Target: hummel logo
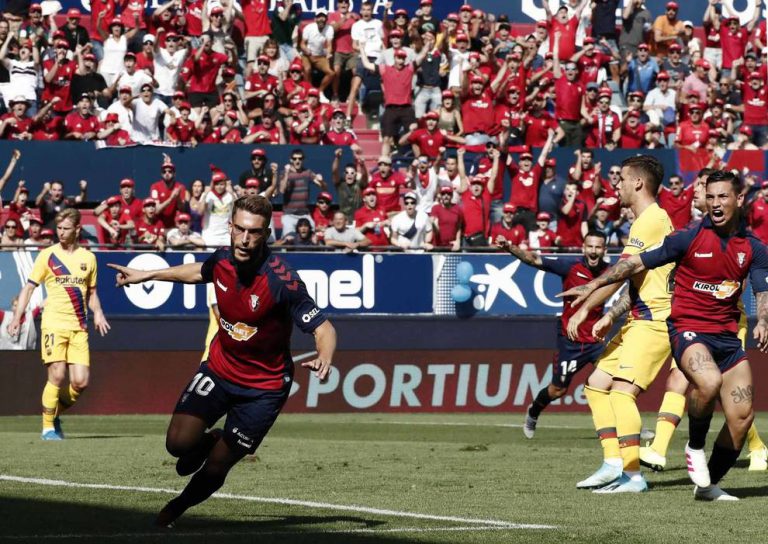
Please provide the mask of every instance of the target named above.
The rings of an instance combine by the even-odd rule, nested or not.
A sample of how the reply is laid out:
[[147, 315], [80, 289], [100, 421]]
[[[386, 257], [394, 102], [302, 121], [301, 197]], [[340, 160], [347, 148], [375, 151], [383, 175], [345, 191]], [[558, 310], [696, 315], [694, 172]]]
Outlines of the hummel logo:
[[694, 255], [695, 257], [700, 258], [710, 258], [714, 255], [713, 254], [712, 252], [706, 253], [701, 253], [695, 252]]
[[221, 284], [221, 283], [217, 278], [216, 283], [216, 284], [223, 292], [227, 292], [228, 288]]
[[576, 275], [581, 278], [589, 280], [590, 278], [587, 276], [579, 272], [576, 272]]

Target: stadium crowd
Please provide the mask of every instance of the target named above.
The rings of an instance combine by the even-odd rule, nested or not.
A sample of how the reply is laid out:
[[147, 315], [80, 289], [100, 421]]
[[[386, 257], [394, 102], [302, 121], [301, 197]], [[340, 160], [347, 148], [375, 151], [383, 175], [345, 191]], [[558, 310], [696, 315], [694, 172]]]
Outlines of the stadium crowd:
[[[453, 250], [486, 246], [499, 235], [530, 248], [579, 247], [590, 226], [607, 233], [610, 245], [622, 245], [633, 219], [617, 198], [618, 166], [595, 162], [591, 149], [676, 149], [702, 157], [702, 163], [717, 169], [726, 149], [768, 149], [768, 111], [766, 22], [758, 11], [743, 25], [720, 0], [708, 0], [702, 20], [703, 40], [692, 22], [677, 19], [678, 4], [668, 1], [665, 13], [650, 13], [641, 0], [630, 1], [617, 19], [618, 0], [568, 0], [553, 13], [544, 1], [545, 19], [525, 31], [515, 31], [506, 16], [485, 13], [466, 4], [440, 21], [432, 15], [432, 0], [423, 0], [414, 14], [389, 3], [378, 19], [370, 2], [361, 2], [358, 14], [343, 0], [331, 14], [320, 8], [310, 20], [302, 16], [300, 3], [280, 2], [272, 13], [266, 0], [173, 0], [148, 13], [138, 1], [94, 0], [89, 28], [81, 25], [82, 14], [75, 8], [57, 16], [32, 3], [20, 11], [7, 11], [0, 23], [0, 83], [3, 139], [96, 141], [101, 146], [154, 145], [253, 144], [252, 162], [235, 181], [218, 167], [184, 187], [168, 158], [161, 165], [161, 178], [147, 195], [135, 195], [133, 179], [122, 179], [113, 196], [97, 206], [99, 242], [112, 247], [211, 247], [226, 239], [226, 218], [234, 196], [248, 192], [283, 198], [279, 245], [328, 245], [347, 252], [368, 246]], [[51, 210], [87, 201], [87, 182], [70, 202], [61, 184], [52, 180], [34, 200], [40, 214], [33, 213], [27, 188], [20, 181], [10, 204], [0, 245], [41, 245], [50, 238]], [[269, 144], [351, 146], [356, 161], [342, 166], [340, 148], [331, 170], [336, 197], [324, 177], [306, 168], [299, 148], [284, 167], [268, 160]], [[692, 188], [674, 175], [659, 197], [678, 227], [691, 219]], [[352, 127], [365, 108], [378, 119], [381, 143], [378, 160], [366, 156]], [[747, 177], [754, 203], [751, 215], [754, 231], [768, 241], [768, 197], [760, 179]], [[561, 171], [549, 152], [557, 145], [575, 148], [574, 162]], [[316, 202], [308, 201], [312, 184], [321, 190]], [[503, 196], [507, 177], [512, 181], [508, 200]]]

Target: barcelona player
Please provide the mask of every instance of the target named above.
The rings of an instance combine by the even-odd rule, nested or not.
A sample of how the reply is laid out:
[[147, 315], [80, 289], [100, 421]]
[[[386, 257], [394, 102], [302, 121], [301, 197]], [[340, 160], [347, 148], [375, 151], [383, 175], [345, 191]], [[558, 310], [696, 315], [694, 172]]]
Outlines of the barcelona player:
[[[592, 335], [592, 326], [602, 317], [602, 307], [597, 307], [591, 310], [587, 320], [580, 326], [576, 340], [572, 341], [567, 337], [566, 328], [571, 315], [577, 310], [570, 305], [571, 300], [567, 299], [564, 303], [563, 312], [558, 326], [557, 339], [558, 350], [553, 361], [552, 382], [539, 392], [533, 402], [528, 408], [523, 428], [524, 435], [531, 440], [534, 436], [539, 415], [553, 401], [564, 395], [577, 372], [587, 364], [595, 362], [604, 349], [604, 344]], [[496, 244], [530, 266], [556, 274], [562, 278], [563, 291], [586, 283], [602, 274], [608, 266], [604, 259], [606, 248], [606, 237], [604, 233], [591, 229], [584, 238], [583, 256], [558, 257], [554, 256], [542, 257], [537, 253], [521, 249], [500, 235], [496, 240]]]
[[[55, 218], [56, 227], [59, 243], [45, 249], [38, 254], [27, 282], [18, 296], [18, 303], [8, 330], [13, 337], [18, 333], [22, 317], [34, 291], [40, 284], [44, 284], [47, 292], [47, 298], [42, 317], [41, 332], [42, 359], [47, 368], [47, 381], [42, 393], [42, 440], [60, 440], [64, 438], [60, 422], [60, 414], [74, 405], [89, 383], [90, 356], [89, 352], [87, 322], [87, 308], [92, 309], [95, 328], [103, 337], [110, 327], [103, 313], [97, 293], [97, 271], [95, 255], [78, 244], [81, 228], [80, 212], [71, 208], [59, 212]], [[64, 386], [68, 373], [70, 382]]]
[[[294, 323], [304, 332], [314, 334], [318, 356], [314, 360], [302, 362], [301, 366], [313, 370], [317, 379], [324, 381], [330, 372], [336, 345], [336, 330], [308, 294], [305, 285], [292, 268], [271, 252], [268, 246], [272, 206], [263, 196], [244, 196], [234, 202], [229, 227], [231, 247], [217, 251], [203, 263], [191, 263], [160, 270], [142, 271], [111, 264], [118, 272], [117, 283], [121, 286], [152, 280], [188, 283], [213, 283], [218, 305], [218, 330], [209, 347], [208, 360], [202, 364], [180, 396], [166, 434], [166, 449], [177, 459], [176, 471], [183, 476], [195, 473], [181, 494], [169, 502], [157, 516], [156, 525], [169, 528], [189, 508], [205, 500], [222, 486], [230, 469], [247, 454], [253, 454], [273, 424], [287, 399], [292, 385], [294, 365], [290, 353], [290, 339]], [[205, 432], [226, 414], [224, 429]]]
[[[642, 422], [635, 398], [650, 386], [670, 354], [666, 323], [670, 310], [670, 276], [673, 266], [669, 265], [632, 277], [627, 295], [619, 300], [610, 311], [618, 315], [630, 309], [626, 323], [610, 342], [587, 381], [585, 393], [603, 449], [603, 464], [593, 475], [577, 483], [577, 488], [597, 488], [600, 493], [647, 492], [648, 486], [640, 470], [639, 451]], [[652, 156], [640, 155], [625, 159], [622, 163], [618, 189], [621, 202], [631, 208], [636, 218], [629, 232], [629, 240], [622, 253], [621, 260], [640, 254], [661, 243], [673, 229], [669, 216], [658, 204], [655, 198], [664, 177], [663, 166]], [[584, 302], [569, 320], [567, 332], [571, 340], [577, 337], [579, 327], [593, 308], [601, 304], [621, 286], [616, 284], [602, 288], [587, 298], [580, 296], [573, 302]], [[585, 285], [575, 287], [562, 294], [568, 296], [592, 293], [594, 280]]]
[[[640, 447], [640, 464], [661, 472], [666, 466], [666, 454], [673, 434], [685, 411], [685, 395], [689, 384], [682, 371], [678, 368], [677, 364], [673, 364], [667, 379], [665, 393], [658, 414], [653, 442], [644, 447]], [[747, 433], [747, 445], [750, 460], [749, 471], [763, 471], [768, 470], [768, 450], [762, 440], [754, 422]], [[706, 214], [706, 203], [705, 198], [707, 177], [716, 170], [705, 168], [699, 172], [693, 184], [693, 206], [700, 211]], [[747, 334], [747, 319], [743, 304], [740, 300], [739, 306], [741, 313], [738, 336], [744, 348]], [[610, 324], [597, 325], [606, 329], [610, 329]]]
[[[661, 246], [619, 262], [591, 283], [564, 294], [577, 296], [575, 303], [595, 289], [676, 262], [672, 310], [668, 322], [670, 343], [681, 370], [692, 385], [688, 406], [689, 440], [685, 450], [689, 476], [695, 485], [694, 496], [700, 500], [737, 500], [716, 485], [735, 463], [754, 417], [752, 406], [753, 386], [750, 366], [738, 335], [740, 315], [739, 302], [745, 279], [749, 276], [758, 304], [758, 321], [753, 334], [761, 351], [768, 351], [768, 253], [764, 244], [746, 230], [746, 224], [740, 212], [744, 197], [742, 181], [737, 173], [717, 170], [706, 181], [706, 201], [707, 215], [699, 224], [694, 223], [666, 238]], [[725, 423], [716, 440], [708, 463], [704, 448], [715, 405], [718, 399], [725, 415]]]

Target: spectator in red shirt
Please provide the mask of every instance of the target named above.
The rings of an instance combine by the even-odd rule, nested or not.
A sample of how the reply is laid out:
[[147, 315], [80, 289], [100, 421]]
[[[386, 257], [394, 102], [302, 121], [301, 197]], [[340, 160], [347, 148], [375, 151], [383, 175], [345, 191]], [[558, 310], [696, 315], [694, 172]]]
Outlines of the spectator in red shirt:
[[464, 139], [446, 133], [438, 128], [439, 114], [435, 111], [431, 111], [423, 116], [424, 122], [424, 127], [420, 129], [417, 122], [413, 124], [410, 131], [405, 134], [400, 138], [399, 145], [402, 146], [410, 144], [415, 157], [426, 156], [431, 160], [435, 160], [440, 154], [440, 148], [446, 146], [448, 141], [458, 144], [462, 144]]
[[34, 120], [26, 114], [29, 106], [28, 102], [22, 95], [9, 101], [10, 112], [3, 115], [0, 119], [0, 134], [3, 139], [28, 140], [32, 139], [31, 129]]
[[439, 194], [438, 203], [432, 207], [430, 214], [433, 222], [434, 242], [435, 247], [444, 249], [448, 248], [453, 252], [460, 252], [463, 235], [463, 216], [461, 208], [453, 203], [454, 189], [449, 186], [444, 186], [439, 189]]
[[163, 221], [157, 216], [156, 212], [158, 205], [156, 200], [152, 198], [148, 198], [143, 201], [143, 215], [135, 224], [136, 243], [140, 245], [149, 245], [161, 252], [165, 250], [165, 229]]
[[333, 197], [328, 191], [321, 191], [318, 195], [314, 209], [312, 211], [312, 218], [318, 238], [322, 239], [325, 229], [332, 223], [334, 215], [334, 211], [331, 207]]
[[614, 150], [621, 139], [621, 125], [619, 116], [610, 109], [612, 92], [608, 88], [604, 88], [599, 91], [597, 106], [592, 112], [586, 140], [586, 146], [594, 148], [605, 148], [609, 150]]
[[748, 223], [754, 235], [760, 239], [763, 243], [768, 244], [768, 181], [763, 181], [759, 198], [756, 198], [751, 204], [748, 216]]
[[598, 50], [595, 45], [596, 41], [594, 37], [588, 36], [584, 38], [583, 47], [580, 51], [575, 53], [569, 60], [577, 63], [580, 69], [580, 82], [585, 86], [591, 82], [597, 82], [599, 69], [610, 62], [614, 58], [618, 60], [618, 50], [615, 51], [614, 57], [605, 54]]
[[572, 17], [568, 18], [568, 7], [561, 4], [553, 16], [548, 2], [542, 2], [542, 7], [544, 8], [548, 25], [547, 29], [550, 37], [550, 50], [553, 54], [554, 59], [566, 60], [571, 58], [576, 52], [576, 34], [583, 9], [584, 9], [588, 2], [583, 0], [577, 5]]
[[387, 212], [377, 205], [378, 196], [375, 187], [368, 187], [362, 191], [363, 202], [363, 206], [354, 212], [354, 221], [355, 227], [367, 237], [371, 242], [371, 246], [389, 246], [389, 240], [386, 231], [390, 225], [390, 221]]
[[305, 103], [299, 107], [299, 116], [290, 124], [290, 136], [289, 143], [294, 144], [302, 144], [306, 145], [319, 143], [323, 135], [325, 129], [321, 119], [313, 115], [310, 105]]
[[643, 147], [645, 139], [645, 134], [646, 128], [645, 124], [640, 122], [641, 113], [636, 110], [629, 110], [626, 115], [621, 128], [621, 137], [619, 145], [622, 149], [637, 149]]
[[356, 135], [351, 129], [345, 128], [345, 114], [343, 110], [339, 109], [333, 110], [329, 129], [322, 135], [322, 142], [324, 145], [343, 146], [350, 146], [354, 153], [361, 149], [357, 143], [358, 139]]
[[120, 147], [134, 144], [128, 132], [121, 128], [119, 121], [119, 117], [117, 113], [108, 113], [105, 117], [101, 129], [98, 134], [98, 138], [103, 140], [106, 145], [112, 147]]
[[272, 31], [269, 15], [269, 0], [242, 0], [241, 3], [242, 16], [245, 27], [245, 44], [246, 62], [251, 64], [260, 53], [264, 45], [269, 38]]
[[150, 186], [150, 196], [155, 202], [157, 207], [155, 211], [158, 215], [160, 220], [165, 228], [173, 228], [175, 224], [175, 217], [177, 213], [183, 211], [187, 198], [187, 192], [185, 186], [176, 180], [176, 167], [169, 161], [165, 161], [161, 167], [161, 179]]
[[198, 142], [198, 137], [196, 124], [190, 120], [191, 106], [188, 102], [182, 102], [179, 106], [180, 117], [176, 117], [171, 110], [169, 113], [172, 123], [166, 130], [167, 139], [173, 143], [184, 144], [189, 144], [194, 147]]
[[690, 119], [683, 121], [678, 125], [674, 145], [677, 148], [684, 148], [694, 152], [706, 145], [709, 137], [709, 126], [702, 122], [704, 109], [707, 108], [705, 104], [697, 103], [689, 107]]
[[677, 230], [686, 226], [692, 220], [692, 205], [693, 201], [695, 184], [693, 183], [684, 188], [683, 179], [678, 175], [672, 175], [669, 179], [669, 187], [662, 185], [656, 197], [660, 207], [667, 211], [674, 228]]
[[529, 233], [529, 241], [530, 247], [535, 249], [544, 248], [555, 248], [556, 233], [549, 228], [551, 216], [548, 212], [539, 212], [536, 217], [536, 229]]
[[87, 141], [103, 137], [100, 133], [101, 125], [97, 117], [91, 113], [92, 100], [89, 94], [85, 93], [79, 97], [76, 110], [67, 115], [65, 122], [65, 139]]
[[246, 105], [246, 109], [250, 111], [256, 108], [262, 108], [264, 97], [270, 93], [278, 93], [281, 88], [280, 81], [273, 75], [269, 74], [270, 60], [266, 55], [260, 55], [257, 59], [257, 68], [246, 80], [244, 86]]
[[220, 118], [219, 126], [204, 138], [203, 143], [237, 144], [242, 142], [241, 134], [239, 128], [239, 122], [237, 113], [233, 110], [229, 110]]
[[400, 193], [401, 189], [407, 187], [407, 181], [403, 173], [392, 169], [392, 161], [389, 156], [383, 155], [378, 160], [378, 171], [371, 174], [368, 187], [372, 187], [376, 190], [378, 197], [378, 206], [390, 216], [394, 215], [400, 211]]
[[53, 108], [56, 113], [61, 114], [66, 114], [72, 110], [71, 85], [72, 78], [76, 71], [77, 67], [75, 63], [67, 59], [68, 43], [66, 40], [57, 40], [55, 43], [55, 50], [54, 57], [43, 62], [44, 74], [44, 88], [42, 96], [42, 101], [50, 101], [57, 96], [60, 100], [54, 104]]
[[193, 108], [198, 109], [203, 106], [213, 107], [219, 103], [219, 97], [216, 87], [216, 78], [221, 67], [226, 64], [235, 66], [237, 62], [234, 43], [226, 43], [227, 55], [213, 51], [213, 39], [209, 34], [205, 34], [201, 37], [202, 45], [195, 51], [186, 67], [187, 75], [187, 84], [189, 95], [189, 100]]
[[[555, 117], [564, 133], [564, 145], [572, 147], [579, 147], [583, 145], [583, 134], [580, 121], [582, 117], [581, 112], [582, 97], [585, 91], [584, 86], [578, 81], [578, 68], [576, 63], [569, 61], [565, 65], [565, 74], [561, 69], [560, 57], [555, 53], [553, 69], [553, 74], [555, 78], [555, 94], [557, 98], [555, 102]], [[557, 33], [555, 39], [556, 49], [561, 36]], [[562, 7], [558, 13], [562, 12]]]
[[334, 78], [332, 85], [334, 102], [339, 100], [339, 88], [342, 72], [352, 73], [356, 68], [357, 56], [352, 45], [351, 29], [354, 23], [360, 19], [359, 15], [350, 11], [350, 0], [337, 0], [336, 9], [328, 15], [328, 24], [334, 29], [333, 46], [333, 60]]
[[554, 142], [557, 143], [564, 137], [564, 133], [555, 119], [546, 109], [546, 97], [543, 93], [539, 92], [535, 96], [528, 112], [523, 119], [523, 125], [525, 128], [525, 145], [530, 148], [541, 147], [545, 144], [550, 130], [555, 130], [555, 135]]
[[142, 40], [142, 49], [136, 56], [136, 69], [148, 71], [150, 73], [154, 74], [155, 62], [155, 56], [154, 51], [156, 40], [155, 36], [151, 34], [145, 34]]
[[[753, 142], [754, 137], [752, 129], [748, 126], [742, 125], [735, 137], [735, 140], [727, 145], [725, 149], [732, 150], [755, 150], [759, 149]], [[716, 132], [713, 136], [718, 137], [718, 144], [719, 142], [719, 136]]]
[[743, 111], [743, 123], [751, 129], [753, 134], [753, 141], [757, 146], [761, 147], [768, 143], [768, 89], [766, 89], [762, 76], [757, 72], [752, 72], [748, 77], [748, 81], [743, 91], [743, 105], [732, 108], [736, 111]]
[[457, 153], [459, 170], [462, 181], [459, 191], [461, 195], [464, 221], [464, 236], [463, 245], [468, 247], [487, 246], [491, 225], [491, 218], [490, 214], [492, 194], [495, 188], [499, 166], [500, 152], [493, 148], [493, 165], [488, 175], [477, 175], [467, 179], [464, 167], [464, 148], [458, 148]]
[[557, 246], [565, 248], [576, 248], [581, 246], [588, 229], [587, 219], [588, 217], [588, 212], [586, 204], [578, 198], [579, 190], [578, 184], [572, 179], [567, 183], [563, 198], [563, 202], [559, 212], [555, 243]]
[[592, 149], [586, 148], [575, 152], [577, 159], [575, 164], [569, 170], [569, 178], [574, 181], [579, 185], [579, 197], [586, 206], [588, 214], [594, 207], [597, 199], [600, 195], [602, 191], [601, 162], [593, 163], [593, 153]]
[[255, 124], [250, 128], [248, 133], [243, 139], [243, 143], [248, 144], [265, 144], [274, 145], [286, 143], [284, 132], [282, 128], [282, 124], [271, 115], [265, 115], [261, 117], [261, 123]]
[[503, 208], [503, 213], [501, 221], [492, 225], [490, 238], [495, 241], [501, 238], [508, 241], [513, 244], [521, 247], [527, 249], [528, 234], [524, 226], [514, 221], [514, 217], [518, 210], [514, 204], [506, 203]]
[[111, 196], [106, 201], [107, 207], [98, 217], [98, 225], [97, 234], [99, 244], [106, 244], [108, 249], [116, 249], [124, 246], [126, 241], [127, 235], [136, 227], [128, 214], [121, 214], [121, 199], [117, 196]]
[[[535, 224], [535, 217], [538, 210], [538, 194], [545, 164], [554, 144], [554, 131], [550, 130], [546, 142], [539, 155], [537, 162], [533, 164], [533, 157], [530, 151], [526, 150], [519, 154], [519, 165], [512, 161], [511, 156], [507, 156], [507, 165], [511, 181], [511, 191], [509, 203], [515, 207], [516, 213], [515, 222], [524, 226], [526, 230], [531, 230]], [[492, 239], [497, 238], [492, 235]]]
[[[762, 4], [756, 2], [754, 14], [752, 18], [745, 27], [742, 27], [739, 17], [733, 16], [722, 21], [722, 25], [719, 20], [713, 21], [715, 28], [719, 27], [720, 43], [722, 50], [722, 56], [721, 77], [732, 77], [736, 74], [732, 73], [735, 61], [743, 62], [743, 58], [750, 35], [760, 17], [762, 8]], [[728, 9], [723, 5], [724, 9]]]

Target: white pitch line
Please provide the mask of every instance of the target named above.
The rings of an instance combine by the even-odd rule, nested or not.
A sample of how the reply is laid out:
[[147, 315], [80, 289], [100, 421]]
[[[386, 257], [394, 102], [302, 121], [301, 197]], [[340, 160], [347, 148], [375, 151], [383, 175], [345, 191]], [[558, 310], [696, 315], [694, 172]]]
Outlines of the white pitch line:
[[[436, 515], [376, 508], [353, 505], [346, 505], [279, 498], [271, 498], [223, 493], [215, 493], [212, 497], [216, 498], [313, 508], [364, 513], [385, 516], [473, 524], [488, 526], [495, 526], [512, 529], [555, 529], [557, 526], [537, 524], [521, 524], [497, 520]], [[104, 484], [90, 484], [38, 478], [31, 478], [0, 474], [0, 481], [5, 481], [61, 487], [110, 490], [115, 491], [129, 491], [177, 495], [180, 491], [166, 488], [140, 487]]]
[[[364, 423], [387, 425], [442, 426], [475, 427], [517, 428], [522, 428], [524, 424], [502, 423], [481, 423], [459, 422], [425, 422], [397, 420], [395, 421], [372, 421]], [[537, 429], [571, 429], [575, 430], [592, 429], [594, 427], [576, 426], [551, 425], [538, 426]]]
[[[190, 537], [241, 536], [253, 536], [255, 531], [227, 531], [195, 532], [170, 530], [168, 531], [159, 529], [155, 532], [127, 533], [97, 534], [44, 534], [3, 536], [3, 540], [29, 540], [95, 539], [104, 540], [111, 539], [156, 537], [161, 534], [163, 538], [177, 537], [186, 538]], [[512, 530], [516, 527], [486, 526], [472, 526], [470, 527], [436, 527], [432, 528], [414, 527], [408, 527], [381, 529], [362, 528], [354, 529], [340, 529], [297, 531], [259, 531], [258, 536], [288, 536], [322, 534], [384, 534], [407, 533], [456, 532], [499, 531]]]

